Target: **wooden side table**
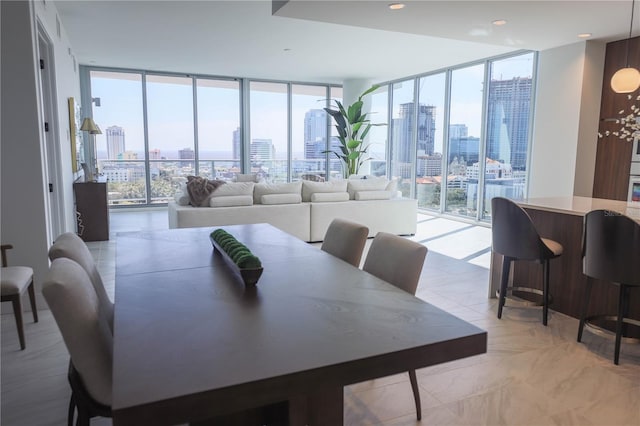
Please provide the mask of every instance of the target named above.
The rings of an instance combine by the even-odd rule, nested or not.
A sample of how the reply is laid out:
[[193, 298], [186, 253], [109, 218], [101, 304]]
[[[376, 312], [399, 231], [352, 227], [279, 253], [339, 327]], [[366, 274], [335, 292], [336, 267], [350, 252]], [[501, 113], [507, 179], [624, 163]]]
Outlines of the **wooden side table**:
[[109, 223], [107, 201], [107, 183], [101, 183], [88, 182], [84, 183], [74, 183], [74, 187], [77, 222], [77, 234], [85, 241], [103, 241], [109, 239]]

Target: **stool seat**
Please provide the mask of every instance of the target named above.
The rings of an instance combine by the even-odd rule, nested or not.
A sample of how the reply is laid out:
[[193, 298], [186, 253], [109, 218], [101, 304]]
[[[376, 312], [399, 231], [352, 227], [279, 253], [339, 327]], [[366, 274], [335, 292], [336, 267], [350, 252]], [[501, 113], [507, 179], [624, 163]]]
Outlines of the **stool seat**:
[[11, 266], [0, 269], [0, 290], [2, 295], [9, 295], [22, 294], [27, 288], [31, 282], [33, 277], [33, 269], [29, 267], [19, 266]]
[[541, 238], [542, 241], [545, 245], [553, 254], [552, 258], [558, 257], [559, 256], [563, 254], [563, 246], [559, 243], [553, 240], [545, 238]]

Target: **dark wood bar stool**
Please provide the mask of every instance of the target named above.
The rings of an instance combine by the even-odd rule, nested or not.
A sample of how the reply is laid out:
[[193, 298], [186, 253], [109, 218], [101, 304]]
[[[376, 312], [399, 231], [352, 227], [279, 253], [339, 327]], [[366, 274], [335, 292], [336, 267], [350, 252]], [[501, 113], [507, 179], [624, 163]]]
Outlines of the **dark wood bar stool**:
[[[563, 251], [562, 245], [555, 241], [540, 237], [531, 219], [525, 210], [509, 199], [498, 197], [491, 199], [492, 211], [492, 251], [503, 256], [503, 260], [499, 295], [498, 318], [502, 317], [502, 311], [507, 297], [507, 293], [520, 292], [534, 293], [542, 296], [543, 324], [547, 326], [548, 308], [550, 302], [549, 287], [549, 261], [561, 255]], [[517, 260], [535, 261], [543, 264], [543, 287], [542, 291], [536, 288], [517, 286], [508, 287], [509, 274], [512, 262]]]
[[[617, 316], [598, 315], [587, 318], [587, 311], [593, 283], [593, 279], [587, 279], [580, 319], [577, 341], [581, 341], [585, 323], [597, 319], [614, 320], [616, 324], [615, 337], [614, 364], [619, 364], [620, 347], [626, 323], [640, 327], [640, 321], [628, 318], [629, 311], [630, 289], [640, 287], [640, 224], [628, 217], [616, 212], [604, 210], [595, 210], [586, 214], [584, 221], [583, 246], [583, 273], [588, 277], [609, 282], [619, 287]], [[605, 330], [597, 326], [596, 330]]]

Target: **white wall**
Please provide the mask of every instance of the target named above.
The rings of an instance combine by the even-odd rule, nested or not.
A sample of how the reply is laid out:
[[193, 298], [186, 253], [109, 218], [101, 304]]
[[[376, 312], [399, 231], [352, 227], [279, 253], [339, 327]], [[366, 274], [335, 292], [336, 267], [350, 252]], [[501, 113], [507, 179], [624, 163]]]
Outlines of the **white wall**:
[[[593, 183], [593, 168], [595, 164], [595, 150], [600, 102], [598, 93], [601, 89], [602, 73], [604, 62], [603, 46], [595, 45], [587, 47], [587, 41], [539, 52], [537, 92], [533, 133], [528, 197], [543, 197], [585, 195], [590, 196], [590, 188]], [[580, 181], [576, 186], [576, 179]]]
[[47, 251], [51, 243], [48, 228], [48, 182], [45, 175], [46, 165], [39, 87], [39, 64], [37, 54], [37, 38], [36, 11], [40, 11], [42, 22], [55, 45], [58, 118], [50, 125], [59, 135], [63, 174], [62, 188], [65, 207], [65, 222], [70, 231], [74, 228], [72, 186], [73, 176], [70, 164], [70, 150], [66, 101], [67, 96], [79, 96], [79, 83], [73, 72], [65, 62], [62, 53], [68, 50], [63, 39], [56, 36], [55, 9], [52, 2], [47, 2], [46, 11], [41, 2], [0, 2], [2, 47], [1, 78], [1, 189], [0, 232], [3, 243], [13, 244], [15, 248], [9, 253], [9, 261], [13, 264], [29, 265], [34, 268], [36, 287], [38, 288], [48, 269]]

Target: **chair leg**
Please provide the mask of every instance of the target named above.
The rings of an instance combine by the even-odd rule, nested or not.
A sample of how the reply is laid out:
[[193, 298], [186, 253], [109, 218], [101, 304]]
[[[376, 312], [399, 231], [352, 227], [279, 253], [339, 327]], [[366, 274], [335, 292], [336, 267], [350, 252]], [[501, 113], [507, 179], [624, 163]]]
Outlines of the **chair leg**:
[[38, 317], [36, 305], [35, 293], [33, 280], [32, 279], [31, 283], [28, 288], [29, 298], [34, 320], [34, 322], [38, 323]]
[[581, 310], [577, 341], [581, 342], [582, 337], [587, 314], [588, 304], [589, 304], [592, 285], [592, 278], [587, 278], [582, 308]]
[[623, 320], [626, 314], [627, 309], [626, 305], [628, 300], [628, 289], [624, 284], [620, 284], [619, 292], [618, 311], [616, 329], [616, 333], [614, 355], [614, 364], [617, 365], [619, 364], [619, 356], [621, 341], [623, 324]]
[[75, 411], [75, 402], [73, 392], [72, 392], [69, 403], [68, 416], [68, 426], [73, 426], [73, 423]]
[[411, 370], [408, 372], [413, 392], [416, 409], [417, 420], [421, 420], [421, 405], [419, 391], [416, 374], [416, 370]]
[[544, 273], [543, 282], [543, 325], [547, 327], [548, 311], [549, 287], [549, 259], [546, 259], [543, 263], [543, 275]]
[[503, 307], [505, 303], [506, 294], [511, 262], [511, 258], [503, 256], [502, 270], [501, 275], [501, 281], [499, 299], [498, 313], [497, 315], [498, 319], [501, 319]]
[[90, 426], [90, 418], [89, 411], [86, 407], [82, 407], [82, 405], [77, 405], [77, 412], [78, 416], [77, 419], [76, 426]]
[[21, 350], [24, 350], [26, 346], [25, 343], [25, 339], [23, 326], [22, 307], [21, 298], [19, 293], [11, 300], [17, 327], [20, 344]]

